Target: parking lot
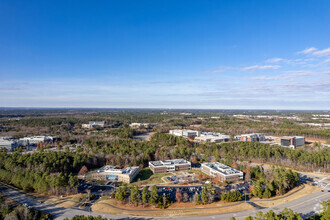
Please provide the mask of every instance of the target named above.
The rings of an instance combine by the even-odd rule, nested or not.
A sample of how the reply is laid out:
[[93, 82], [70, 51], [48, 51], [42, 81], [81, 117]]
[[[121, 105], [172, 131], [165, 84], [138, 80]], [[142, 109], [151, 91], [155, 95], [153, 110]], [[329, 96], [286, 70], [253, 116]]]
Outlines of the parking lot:
[[198, 178], [197, 178], [196, 174], [191, 174], [184, 172], [185, 173], [178, 174], [168, 177], [167, 176], [167, 180], [171, 181], [174, 184], [183, 184], [196, 183], [198, 182]]
[[82, 182], [81, 180], [80, 185], [78, 188], [78, 193], [87, 193], [89, 189], [90, 191], [90, 193], [93, 194], [98, 195], [105, 194], [109, 194], [115, 190], [115, 188], [114, 184], [110, 183], [107, 183], [103, 185], [100, 184], [83, 181]]

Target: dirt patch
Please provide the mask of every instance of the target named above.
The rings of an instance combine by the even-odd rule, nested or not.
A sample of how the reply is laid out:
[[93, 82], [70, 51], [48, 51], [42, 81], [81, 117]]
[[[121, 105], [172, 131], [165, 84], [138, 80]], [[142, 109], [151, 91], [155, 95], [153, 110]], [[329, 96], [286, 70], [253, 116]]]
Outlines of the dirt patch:
[[[175, 203], [168, 208], [164, 210], [156, 208], [153, 206], [148, 206], [148, 207], [129, 205], [124, 205], [119, 202], [109, 199], [111, 200], [103, 200], [102, 202], [94, 204], [92, 207], [92, 211], [115, 214], [122, 214], [142, 216], [179, 216], [194, 215], [217, 214], [227, 213], [231, 212], [235, 212], [254, 209], [253, 207], [247, 203], [230, 203], [218, 202], [206, 205], [197, 205], [194, 203]], [[114, 208], [106, 204], [108, 204], [115, 206]]]
[[45, 199], [45, 203], [54, 205], [60, 207], [69, 208], [74, 206], [77, 205], [79, 200], [82, 195], [80, 194], [72, 196], [69, 197], [63, 198], [52, 197], [46, 200]]

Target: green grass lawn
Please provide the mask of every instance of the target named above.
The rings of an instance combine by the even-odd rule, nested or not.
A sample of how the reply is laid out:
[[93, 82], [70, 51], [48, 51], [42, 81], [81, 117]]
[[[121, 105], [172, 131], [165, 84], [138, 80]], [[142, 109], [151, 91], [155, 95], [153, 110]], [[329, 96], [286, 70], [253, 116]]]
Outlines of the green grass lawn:
[[143, 184], [157, 184], [162, 183], [164, 182], [160, 179], [165, 176], [169, 176], [172, 174], [168, 173], [165, 173], [153, 174], [151, 170], [148, 168], [144, 168], [144, 169], [139, 172], [139, 173], [133, 181], [132, 184], [138, 184], [136, 183]]
[[[193, 174], [198, 174], [196, 175], [200, 174], [203, 174], [201, 171], [202, 170], [190, 170], [185, 172], [188, 172], [186, 173]], [[204, 174], [204, 175], [205, 175], [206, 174]]]
[[171, 173], [174, 173], [178, 175], [183, 172], [186, 172], [190, 174], [197, 174], [203, 173], [199, 170], [180, 171], [178, 171], [169, 173], [165, 173], [153, 174], [151, 170], [148, 168], [144, 168], [144, 169], [139, 172], [139, 173], [133, 181], [132, 184], [137, 184], [137, 183], [145, 185], [146, 184], [156, 184], [165, 183], [162, 181], [162, 177], [168, 176], [172, 176], [173, 174]]

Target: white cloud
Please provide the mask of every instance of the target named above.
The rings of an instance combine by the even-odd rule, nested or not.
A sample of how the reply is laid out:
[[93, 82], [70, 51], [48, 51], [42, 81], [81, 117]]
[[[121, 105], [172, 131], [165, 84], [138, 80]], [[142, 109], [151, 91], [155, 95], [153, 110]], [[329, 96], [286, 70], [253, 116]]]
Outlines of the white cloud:
[[330, 47], [326, 48], [322, 50], [318, 50], [317, 48], [313, 47], [309, 48], [307, 48], [304, 50], [298, 52], [298, 54], [309, 54], [311, 55], [320, 57], [325, 56], [330, 56]]
[[251, 66], [245, 67], [241, 69], [242, 71], [251, 70], [258, 70], [273, 69], [278, 69], [281, 67], [278, 65], [255, 65]]
[[303, 50], [298, 52], [298, 54], [310, 54], [314, 52], [315, 51], [317, 51], [317, 48], [313, 47], [309, 47], [311, 48], [307, 48]]
[[218, 68], [218, 69], [210, 71], [206, 71], [203, 73], [215, 73], [213, 74], [217, 73], [221, 73], [225, 72], [230, 69], [233, 69], [230, 67], [222, 66]]
[[297, 77], [302, 77], [315, 76], [319, 75], [326, 74], [326, 72], [316, 72], [305, 70], [294, 70], [292, 71], [285, 71], [285, 74], [281, 74], [272, 76], [268, 76], [262, 75], [264, 76], [258, 76], [246, 78], [244, 79], [251, 80], [263, 80], [268, 81], [283, 80], [294, 79], [298, 80]]
[[327, 48], [322, 50], [320, 50], [313, 52], [313, 55], [318, 56], [330, 56], [330, 47]]
[[276, 63], [286, 60], [282, 58], [270, 58], [272, 59], [267, 59], [266, 62], [271, 63]]

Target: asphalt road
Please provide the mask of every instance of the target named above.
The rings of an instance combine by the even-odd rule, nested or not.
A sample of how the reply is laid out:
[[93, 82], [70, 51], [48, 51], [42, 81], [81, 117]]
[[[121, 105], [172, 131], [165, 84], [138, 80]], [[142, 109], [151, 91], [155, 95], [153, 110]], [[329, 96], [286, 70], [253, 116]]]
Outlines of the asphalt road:
[[304, 218], [306, 218], [316, 214], [321, 210], [320, 202], [326, 200], [330, 199], [330, 192], [318, 192], [293, 201], [291, 202], [270, 208], [257, 209], [239, 212], [207, 216], [193, 216], [176, 218], [181, 220], [194, 219], [201, 219], [205, 220], [218, 219], [229, 219], [230, 217], [234, 217], [238, 220], [242, 220], [249, 216], [255, 216], [258, 211], [266, 212], [272, 210], [276, 212], [280, 212], [285, 208], [291, 208], [294, 212], [298, 212]]
[[[305, 218], [313, 215], [321, 210], [320, 202], [326, 200], [330, 199], [330, 192], [317, 192], [285, 204], [270, 208], [258, 209], [233, 213], [222, 214], [216, 215], [207, 215], [207, 211], [205, 211], [205, 215], [203, 216], [176, 217], [175, 219], [181, 220], [202, 219], [208, 220], [209, 219], [222, 219], [226, 220], [233, 216], [237, 219], [243, 219], [248, 215], [255, 216], [258, 211], [266, 212], [272, 209], [276, 212], [282, 211], [285, 207], [290, 208], [294, 211], [299, 213]], [[29, 206], [42, 211], [55, 215], [58, 219], [71, 218], [77, 215], [89, 215], [96, 216], [100, 215], [104, 217], [116, 219], [171, 219], [175, 217], [159, 217], [159, 218], [131, 216], [123, 215], [118, 215], [106, 214], [94, 212], [90, 212], [76, 208], [64, 208], [44, 203], [41, 203], [37, 200], [26, 196], [6, 186], [2, 185], [0, 187], [1, 192], [13, 199], [22, 204], [26, 203]]]

